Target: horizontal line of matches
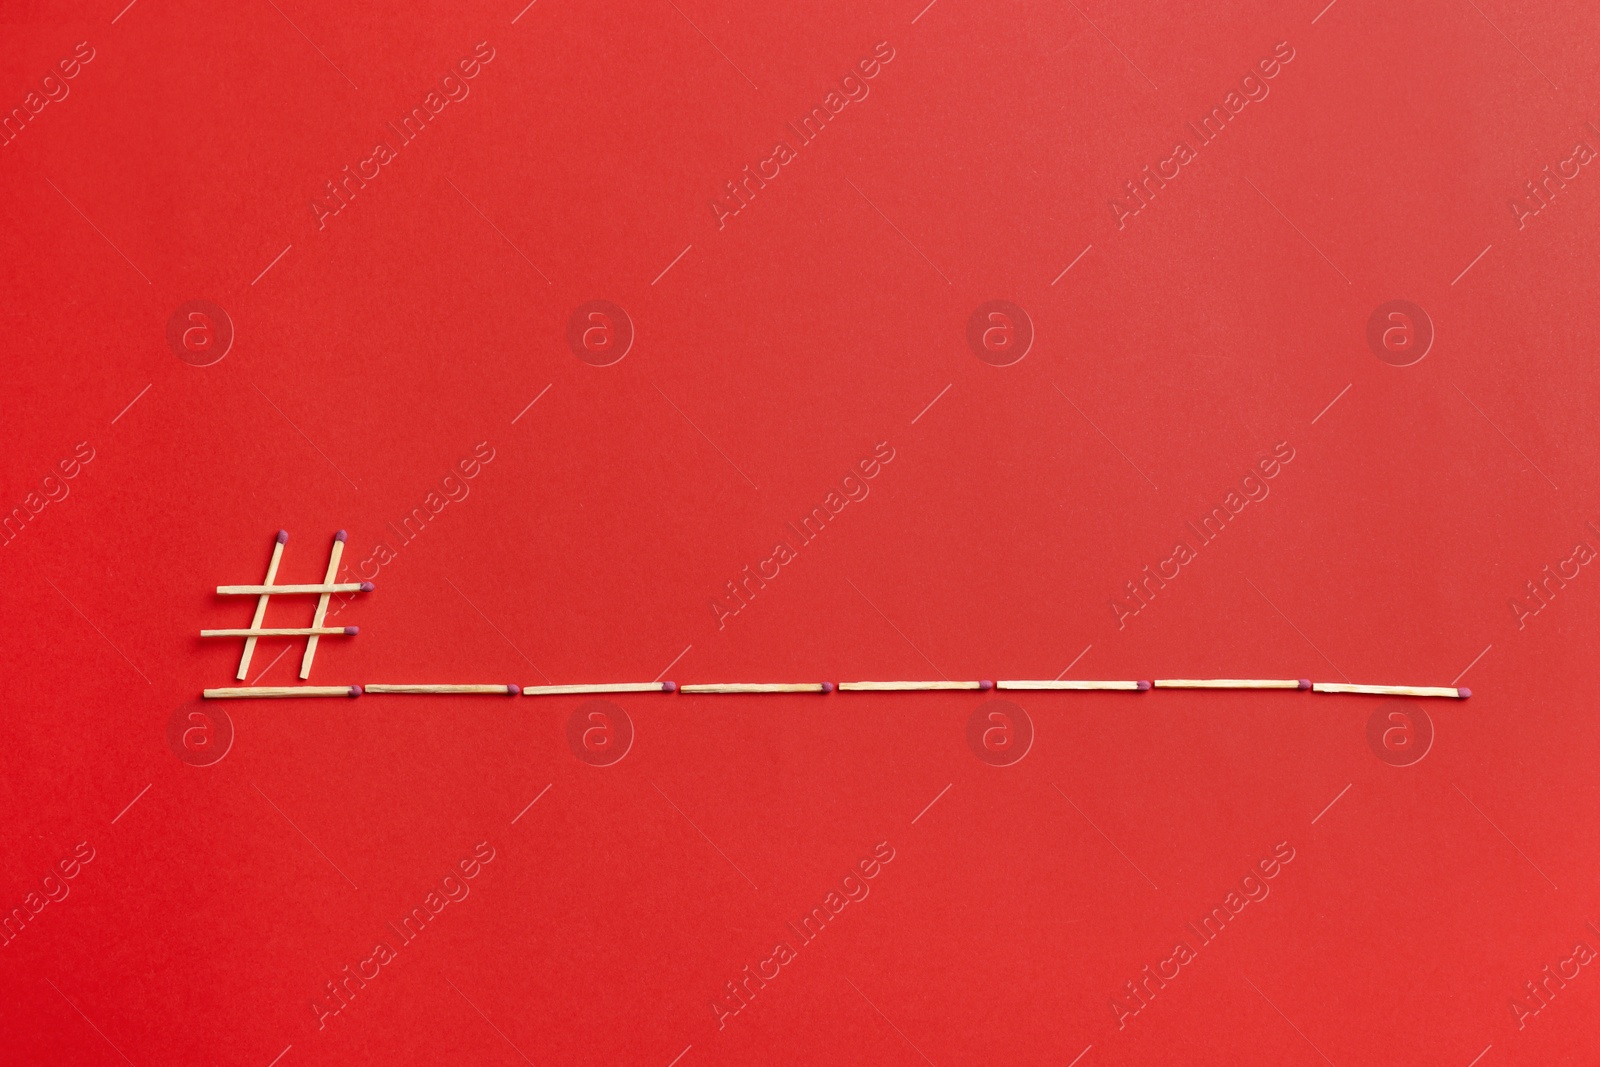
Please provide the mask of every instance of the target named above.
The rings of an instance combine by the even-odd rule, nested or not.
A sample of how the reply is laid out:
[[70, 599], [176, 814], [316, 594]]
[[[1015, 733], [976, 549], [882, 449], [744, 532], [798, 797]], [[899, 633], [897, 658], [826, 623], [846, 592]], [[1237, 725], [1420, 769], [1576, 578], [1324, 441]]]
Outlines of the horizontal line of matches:
[[376, 588], [372, 582], [365, 581], [357, 583], [259, 585], [225, 585], [217, 587], [217, 594], [222, 595], [286, 595], [323, 594], [353, 592], [372, 592]]
[[358, 626], [340, 627], [263, 628], [208, 629], [200, 631], [200, 637], [251, 637], [274, 636], [354, 636], [360, 631]]

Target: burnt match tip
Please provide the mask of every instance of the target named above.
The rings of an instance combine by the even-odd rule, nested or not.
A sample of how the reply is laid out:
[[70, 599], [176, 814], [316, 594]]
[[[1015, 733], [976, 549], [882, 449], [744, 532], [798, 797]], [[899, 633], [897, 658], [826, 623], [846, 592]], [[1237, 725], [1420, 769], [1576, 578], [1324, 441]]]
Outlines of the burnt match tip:
[[1145, 691], [1153, 688], [1153, 682], [1146, 680], [1141, 680], [1137, 682], [1137, 687], [1139, 691]]
[[1458, 687], [1457, 691], [1459, 698], [1465, 699], [1471, 697], [1472, 693], [1469, 688], [1462, 687]]
[[1312, 682], [1308, 679], [1298, 679], [1297, 684], [1297, 688], [1301, 690], [1308, 690], [1312, 688]]
[[276, 536], [276, 542], [280, 544], [286, 543], [289, 537], [288, 531], [281, 529], [279, 530]]
[[363, 581], [360, 585], [360, 592], [370, 592], [374, 591], [375, 587], [374, 583], [367, 581]]
[[360, 697], [364, 691], [360, 685], [350, 685], [348, 696], [352, 698]]
[[344, 634], [348, 636], [353, 636], [359, 633], [359, 626], [346, 626], [344, 629]]
[[821, 682], [821, 692], [825, 694], [834, 692], [836, 687], [834, 683], [830, 682]]
[[678, 687], [676, 683], [670, 680], [662, 683], [662, 692], [673, 693], [678, 692]]
[[341, 529], [335, 533], [335, 540], [339, 542], [343, 542], [347, 541], [347, 532]]
[[978, 687], [980, 691], [987, 691], [995, 689], [995, 682], [992, 680], [980, 680]]
[[508, 695], [515, 696], [520, 695], [522, 691], [520, 686], [515, 684], [508, 684], [507, 689]]

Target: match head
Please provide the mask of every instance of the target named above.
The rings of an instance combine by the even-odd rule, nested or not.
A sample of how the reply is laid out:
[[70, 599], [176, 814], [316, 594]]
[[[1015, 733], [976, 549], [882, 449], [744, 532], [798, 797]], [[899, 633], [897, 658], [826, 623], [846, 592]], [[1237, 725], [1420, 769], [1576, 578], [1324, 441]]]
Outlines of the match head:
[[374, 583], [367, 581], [363, 581], [360, 585], [360, 591], [365, 593], [374, 591], [375, 587]]
[[289, 538], [289, 534], [286, 530], [280, 529], [276, 536], [276, 542], [280, 544], [286, 543]]
[[1457, 689], [1458, 697], [1462, 699], [1470, 698], [1472, 694], [1470, 688], [1460, 687]]
[[666, 681], [662, 683], [662, 691], [668, 693], [675, 693], [678, 691], [678, 687], [676, 683], [672, 681]]
[[1146, 680], [1141, 680], [1137, 682], [1137, 687], [1138, 691], [1146, 691], [1153, 688], [1153, 682]]
[[361, 685], [352, 685], [349, 689], [348, 696], [351, 698], [356, 698], [361, 696], [363, 692]]
[[346, 626], [344, 629], [344, 634], [348, 636], [354, 636], [359, 633], [359, 626]]
[[821, 682], [821, 693], [826, 694], [834, 692], [836, 688], [835, 684], [831, 682]]
[[1297, 684], [1297, 688], [1300, 690], [1310, 690], [1312, 687], [1312, 682], [1308, 679], [1298, 679]]
[[343, 542], [347, 541], [347, 532], [341, 529], [335, 533], [335, 540], [338, 542]]
[[995, 682], [992, 680], [980, 680], [978, 687], [980, 691], [987, 691], [995, 689]]
[[515, 696], [520, 695], [522, 691], [520, 686], [516, 684], [508, 684], [507, 689], [508, 695]]

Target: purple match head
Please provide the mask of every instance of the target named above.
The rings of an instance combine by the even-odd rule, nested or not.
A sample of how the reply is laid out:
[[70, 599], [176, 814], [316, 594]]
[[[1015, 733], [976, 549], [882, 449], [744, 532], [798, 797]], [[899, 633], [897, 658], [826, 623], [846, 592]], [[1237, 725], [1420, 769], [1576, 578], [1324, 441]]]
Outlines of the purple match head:
[[1146, 691], [1153, 688], [1153, 682], [1146, 680], [1141, 680], [1137, 682], [1137, 687], [1138, 691]]
[[662, 692], [675, 693], [678, 691], [678, 687], [676, 683], [672, 681], [666, 681], [662, 683]]
[[373, 592], [375, 588], [374, 582], [366, 581], [360, 582], [360, 592]]
[[1300, 690], [1310, 690], [1312, 687], [1312, 682], [1308, 679], [1298, 679], [1297, 684], [1297, 688]]
[[348, 697], [353, 698], [360, 697], [364, 691], [360, 685], [353, 685], [349, 687]]
[[343, 542], [347, 541], [347, 532], [341, 529], [335, 533], [335, 540], [338, 542]]
[[992, 680], [980, 680], [978, 687], [980, 691], [987, 691], [995, 689], [995, 682]]
[[1469, 688], [1459, 687], [1457, 691], [1459, 698], [1465, 699], [1471, 697], [1472, 693]]
[[821, 692], [825, 694], [834, 692], [836, 687], [834, 683], [830, 682], [821, 682]]
[[276, 536], [276, 542], [280, 544], [286, 543], [289, 538], [287, 530], [280, 529]]
[[515, 696], [520, 695], [522, 691], [520, 686], [516, 684], [508, 684], [507, 689], [508, 695]]
[[343, 631], [346, 636], [356, 636], [359, 632], [359, 626], [346, 626]]

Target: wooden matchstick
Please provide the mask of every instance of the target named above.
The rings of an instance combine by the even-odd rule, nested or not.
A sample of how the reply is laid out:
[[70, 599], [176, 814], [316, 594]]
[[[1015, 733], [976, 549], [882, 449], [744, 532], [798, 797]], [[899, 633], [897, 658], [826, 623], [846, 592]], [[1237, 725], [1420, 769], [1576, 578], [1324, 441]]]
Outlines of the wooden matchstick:
[[1152, 688], [1151, 681], [1095, 681], [1061, 680], [1040, 681], [1026, 680], [1001, 680], [996, 682], [996, 688], [1002, 690], [1109, 690], [1142, 691]]
[[522, 690], [518, 685], [512, 684], [371, 684], [363, 687], [366, 694], [480, 694], [519, 695]]
[[[274, 547], [265, 578], [265, 586], [270, 588], [274, 580], [288, 536], [287, 530], [280, 530], [276, 536]], [[247, 676], [249, 667], [256, 644], [256, 637], [249, 637], [245, 642], [242, 656], [236, 676], [237, 680], [244, 680]], [[268, 594], [264, 592], [260, 596], [251, 624], [251, 628], [259, 628], [263, 622], [269, 599]]]
[[[336, 534], [330, 554], [324, 585], [334, 584], [347, 536], [346, 531], [340, 529]], [[299, 677], [303, 680], [309, 677], [318, 642], [318, 636], [314, 634], [308, 637], [306, 649], [303, 656]], [[313, 628], [322, 627], [330, 600], [331, 594], [325, 593], [320, 595], [312, 624]]]
[[254, 585], [233, 585], [217, 586], [218, 595], [279, 595], [354, 592], [372, 592], [375, 587], [370, 581], [357, 583], [314, 584]]
[[835, 687], [830, 681], [818, 683], [723, 683], [684, 685], [679, 687], [680, 691], [687, 694], [785, 693], [831, 693]]
[[521, 691], [524, 696], [649, 692], [675, 692], [677, 687], [672, 681], [644, 683], [607, 683], [525, 686], [521, 687]]
[[876, 682], [869, 681], [851, 682], [842, 682], [838, 684], [839, 691], [925, 691], [948, 690], [970, 690], [987, 691], [995, 688], [995, 682], [987, 680], [979, 681], [898, 681]]
[[1303, 679], [1156, 679], [1153, 683], [1153, 688], [1171, 688], [1194, 689], [1204, 688], [1221, 689], [1280, 689], [1307, 690], [1311, 688], [1311, 681]]
[[362, 687], [358, 685], [345, 686], [280, 686], [213, 688], [203, 690], [203, 697], [210, 699], [237, 698], [299, 698], [322, 697], [359, 697], [362, 693]]
[[263, 636], [310, 636], [313, 640], [318, 636], [355, 636], [359, 631], [359, 627], [354, 626], [340, 627], [315, 626], [298, 628], [250, 628], [212, 629], [200, 631], [200, 637], [244, 637], [251, 638]]
[[1332, 693], [1434, 697], [1465, 699], [1471, 696], [1471, 690], [1466, 688], [1446, 687], [1347, 684], [1343, 683], [1316, 683], [1311, 687], [1315, 692]]

